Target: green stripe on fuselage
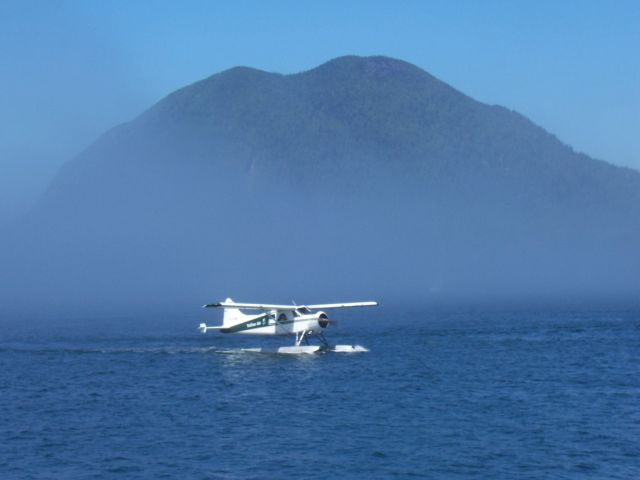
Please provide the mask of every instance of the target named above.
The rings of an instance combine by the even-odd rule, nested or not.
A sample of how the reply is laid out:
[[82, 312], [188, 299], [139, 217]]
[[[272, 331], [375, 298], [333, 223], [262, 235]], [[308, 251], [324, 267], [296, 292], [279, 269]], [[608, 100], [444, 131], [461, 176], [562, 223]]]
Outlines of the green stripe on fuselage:
[[275, 320], [275, 316], [272, 314], [266, 314], [227, 328], [219, 329], [223, 333], [235, 333], [247, 330], [266, 327], [268, 326], [279, 325], [292, 324], [298, 321], [306, 321], [309, 319], [298, 320], [294, 319], [270, 323], [271, 320]]
[[223, 333], [235, 333], [241, 331], [265, 327], [270, 325], [269, 321], [275, 318], [273, 314], [266, 314], [261, 316], [253, 318], [249, 320], [232, 326], [227, 328], [222, 328], [220, 331]]

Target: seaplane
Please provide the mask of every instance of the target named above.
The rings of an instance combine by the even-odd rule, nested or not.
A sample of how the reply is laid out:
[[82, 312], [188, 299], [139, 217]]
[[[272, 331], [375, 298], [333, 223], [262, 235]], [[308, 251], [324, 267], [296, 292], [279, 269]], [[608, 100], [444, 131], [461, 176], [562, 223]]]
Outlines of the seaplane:
[[[292, 354], [305, 353], [344, 352], [365, 352], [369, 350], [359, 345], [330, 345], [325, 337], [324, 332], [328, 326], [338, 324], [335, 320], [330, 319], [324, 310], [344, 308], [365, 307], [377, 306], [377, 301], [308, 305], [286, 305], [239, 303], [234, 302], [230, 297], [223, 302], [206, 304], [202, 308], [223, 308], [223, 324], [219, 326], [209, 326], [205, 323], [201, 323], [198, 328], [200, 332], [217, 331], [224, 333], [282, 336], [295, 336], [295, 344], [291, 346], [282, 346], [274, 348], [265, 348], [243, 349], [245, 351]], [[253, 315], [242, 312], [242, 310], [256, 310], [260, 312]], [[310, 339], [318, 339], [317, 345], [311, 344]]]

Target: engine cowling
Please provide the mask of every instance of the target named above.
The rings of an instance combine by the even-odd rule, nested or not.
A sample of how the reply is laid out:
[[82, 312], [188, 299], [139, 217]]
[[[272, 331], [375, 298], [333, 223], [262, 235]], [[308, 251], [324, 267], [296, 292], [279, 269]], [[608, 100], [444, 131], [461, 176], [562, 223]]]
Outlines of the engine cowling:
[[321, 328], [326, 328], [329, 324], [330, 323], [328, 317], [325, 313], [320, 313], [319, 317], [318, 318], [318, 323]]

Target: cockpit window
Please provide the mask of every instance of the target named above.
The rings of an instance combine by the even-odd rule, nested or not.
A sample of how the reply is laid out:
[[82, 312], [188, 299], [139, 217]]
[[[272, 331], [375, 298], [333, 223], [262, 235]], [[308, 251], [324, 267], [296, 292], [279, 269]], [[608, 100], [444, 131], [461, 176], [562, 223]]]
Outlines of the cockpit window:
[[312, 312], [306, 307], [301, 307], [295, 310], [299, 314], [308, 314]]

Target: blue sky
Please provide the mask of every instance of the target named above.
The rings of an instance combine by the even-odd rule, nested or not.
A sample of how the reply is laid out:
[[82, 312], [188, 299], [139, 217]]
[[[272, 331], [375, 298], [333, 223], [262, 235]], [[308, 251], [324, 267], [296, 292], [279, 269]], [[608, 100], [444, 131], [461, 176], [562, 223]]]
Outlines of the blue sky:
[[610, 162], [640, 169], [640, 1], [406, 1], [402, 2], [292, 1], [180, 1], [2, 1], [0, 6], [0, 219], [27, 208], [59, 167], [108, 128], [133, 117], [175, 89], [232, 66], [245, 65], [286, 74], [308, 69], [332, 58], [347, 54], [392, 56], [410, 61], [474, 98], [521, 112], [579, 151]]

